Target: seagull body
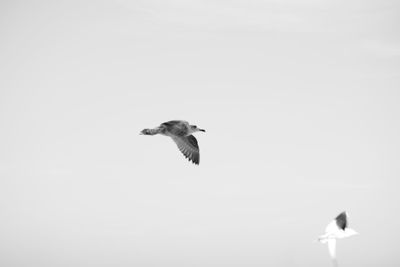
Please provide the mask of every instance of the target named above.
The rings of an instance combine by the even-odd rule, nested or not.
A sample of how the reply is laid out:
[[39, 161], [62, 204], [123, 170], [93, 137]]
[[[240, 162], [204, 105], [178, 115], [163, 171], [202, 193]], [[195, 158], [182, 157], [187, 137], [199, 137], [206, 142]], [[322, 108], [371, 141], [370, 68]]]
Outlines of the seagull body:
[[163, 123], [158, 127], [151, 129], [145, 129], [141, 131], [141, 135], [154, 135], [159, 134], [171, 137], [178, 147], [184, 156], [190, 161], [198, 165], [200, 160], [199, 147], [196, 138], [191, 134], [200, 131], [205, 132], [205, 130], [199, 128], [195, 125], [190, 125], [187, 121], [179, 120], [173, 120]]
[[325, 234], [320, 236], [318, 239], [318, 241], [324, 244], [327, 243], [329, 252], [335, 266], [337, 266], [336, 257], [336, 240], [359, 234], [351, 228], [348, 228], [348, 216], [346, 212], [342, 212], [331, 222], [326, 226]]

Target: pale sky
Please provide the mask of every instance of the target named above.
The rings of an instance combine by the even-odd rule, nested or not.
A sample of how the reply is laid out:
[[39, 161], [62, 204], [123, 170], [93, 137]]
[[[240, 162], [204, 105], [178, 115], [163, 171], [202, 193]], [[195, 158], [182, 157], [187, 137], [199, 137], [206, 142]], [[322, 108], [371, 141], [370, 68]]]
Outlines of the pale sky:
[[[398, 240], [400, 236], [399, 194], [400, 164], [400, 1], [321, 1], [311, 0], [229, 1], [225, 0], [191, 1], [176, 0], [94, 1], [1, 1], [0, 9], [0, 266], [75, 266], [205, 267], [236, 266], [331, 266], [327, 248], [313, 241], [336, 215], [345, 210], [350, 214], [350, 225], [361, 235], [338, 241], [339, 266], [399, 266]], [[201, 153], [201, 165], [195, 166], [184, 158], [171, 140], [162, 136], [140, 136], [139, 131], [173, 119], [184, 119], [205, 129], [207, 133], [196, 133]]]

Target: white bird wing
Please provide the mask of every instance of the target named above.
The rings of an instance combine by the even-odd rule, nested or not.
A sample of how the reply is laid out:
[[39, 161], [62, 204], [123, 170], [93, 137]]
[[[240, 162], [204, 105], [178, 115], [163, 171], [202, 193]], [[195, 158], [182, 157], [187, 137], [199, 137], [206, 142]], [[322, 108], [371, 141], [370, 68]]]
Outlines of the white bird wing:
[[336, 260], [336, 239], [332, 238], [331, 237], [328, 241], [328, 247], [329, 253], [332, 259], [335, 260]]
[[344, 232], [343, 237], [349, 237], [354, 235], [358, 235], [359, 233], [354, 230], [350, 228], [346, 228]]
[[329, 234], [333, 234], [338, 232], [339, 230], [338, 226], [337, 225], [335, 220], [334, 220], [330, 222], [327, 226], [325, 230], [325, 233]]
[[198, 143], [196, 139], [193, 135], [188, 135], [190, 136], [171, 136], [174, 141], [177, 145], [179, 149], [186, 158], [194, 163], [198, 165], [200, 160], [199, 148]]

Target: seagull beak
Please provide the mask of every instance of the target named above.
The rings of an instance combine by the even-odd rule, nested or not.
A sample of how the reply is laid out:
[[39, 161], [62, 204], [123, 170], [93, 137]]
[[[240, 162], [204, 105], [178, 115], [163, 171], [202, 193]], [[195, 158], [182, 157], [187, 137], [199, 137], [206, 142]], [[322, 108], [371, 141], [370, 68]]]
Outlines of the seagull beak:
[[199, 129], [199, 131], [206, 132], [204, 129]]

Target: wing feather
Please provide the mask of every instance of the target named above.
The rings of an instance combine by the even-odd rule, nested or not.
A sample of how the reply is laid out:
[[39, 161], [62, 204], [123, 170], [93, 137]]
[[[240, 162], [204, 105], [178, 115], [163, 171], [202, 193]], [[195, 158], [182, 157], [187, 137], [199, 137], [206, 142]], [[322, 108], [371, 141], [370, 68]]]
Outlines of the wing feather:
[[172, 138], [177, 145], [179, 149], [182, 153], [188, 160], [193, 162], [193, 163], [198, 165], [200, 160], [199, 148], [198, 143], [196, 139], [193, 135], [188, 135], [190, 136], [172, 136]]
[[329, 253], [332, 259], [335, 260], [336, 258], [336, 239], [332, 238], [331, 237], [328, 241], [328, 247]]
[[347, 220], [347, 216], [346, 212], [343, 212], [341, 213], [335, 218], [337, 226], [344, 231], [347, 226], [348, 225]]

